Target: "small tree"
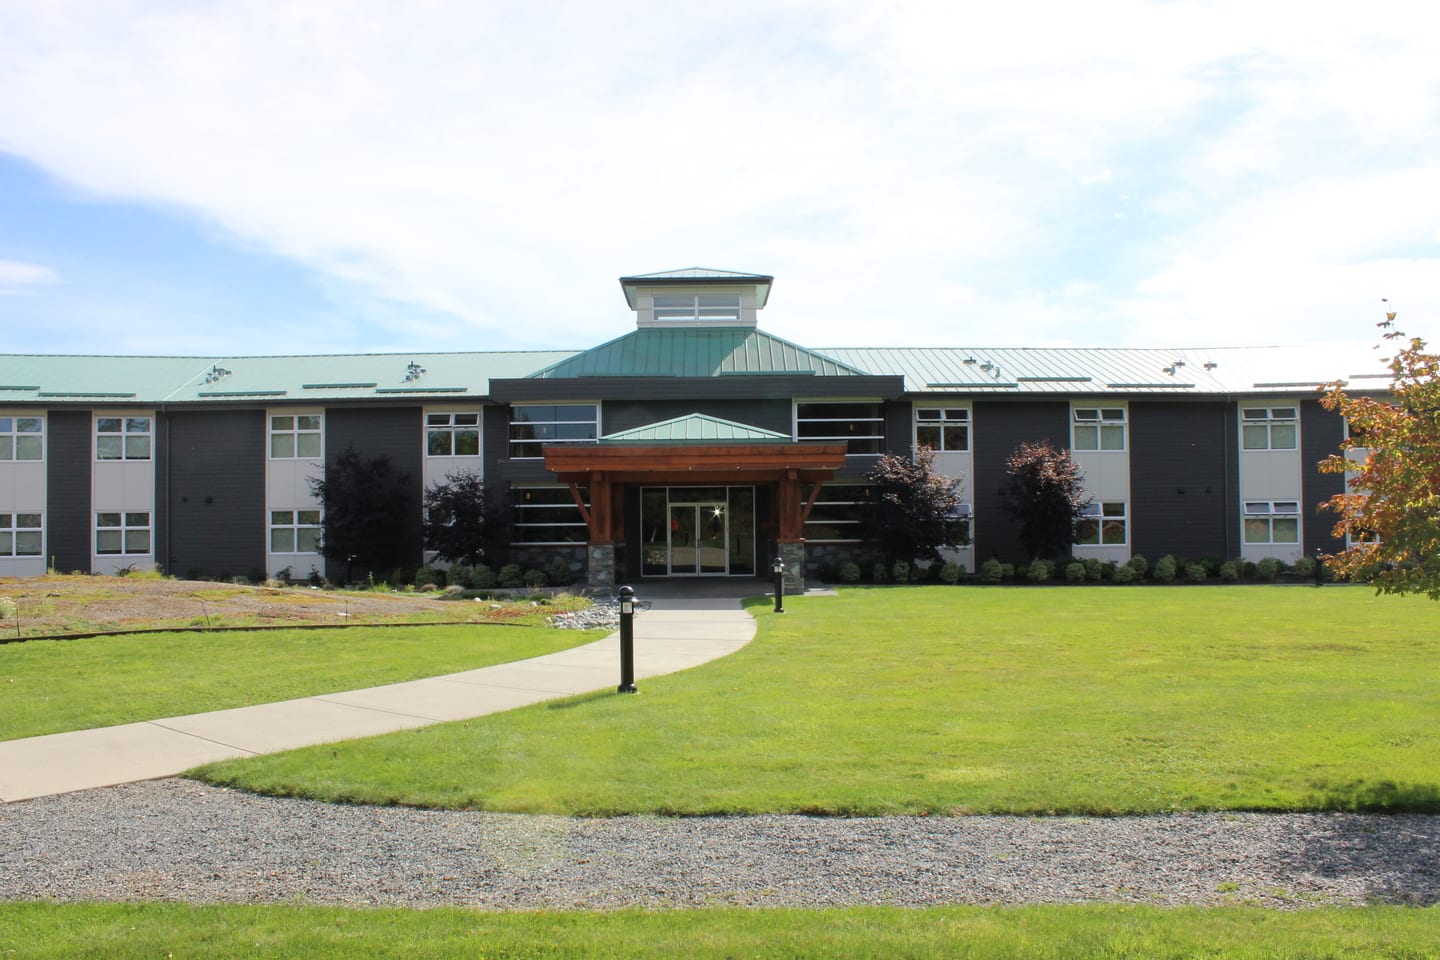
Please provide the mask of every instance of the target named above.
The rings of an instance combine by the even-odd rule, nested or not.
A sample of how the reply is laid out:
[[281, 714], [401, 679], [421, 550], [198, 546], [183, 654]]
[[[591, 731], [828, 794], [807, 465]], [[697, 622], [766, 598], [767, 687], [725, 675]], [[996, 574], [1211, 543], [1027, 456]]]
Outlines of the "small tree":
[[874, 508], [869, 513], [868, 538], [877, 543], [885, 556], [892, 561], [909, 563], [918, 560], [936, 561], [940, 558], [940, 548], [961, 546], [969, 542], [967, 522], [959, 515], [961, 481], [934, 473], [934, 451], [922, 445], [917, 449], [913, 458], [888, 454], [883, 455], [865, 476], [872, 485]]
[[353, 580], [356, 563], [369, 570], [391, 569], [413, 559], [403, 556], [407, 536], [407, 475], [396, 472], [387, 456], [363, 458], [352, 446], [326, 466], [323, 477], [309, 479], [311, 492], [319, 500], [323, 510], [320, 551], [325, 558], [346, 562], [346, 580]]
[[[1421, 593], [1440, 600], [1440, 356], [1427, 350], [1424, 340], [1408, 337], [1394, 328], [1395, 312], [1388, 312], [1380, 325], [1384, 339], [1398, 348], [1389, 363], [1392, 379], [1388, 399], [1348, 395], [1339, 383], [1332, 385], [1321, 399], [1322, 406], [1345, 416], [1350, 430], [1340, 452], [1321, 461], [1321, 471], [1351, 474], [1351, 490], [1331, 498], [1325, 506], [1341, 515], [1333, 531], [1336, 537], [1348, 537], [1354, 548], [1326, 558], [1334, 571], [1345, 576], [1372, 577], [1379, 593]], [[1347, 455], [1352, 449], [1362, 456]]]
[[1000, 492], [1001, 506], [1021, 524], [1020, 537], [1022, 545], [1032, 559], [1054, 559], [1067, 555], [1074, 540], [1074, 525], [1079, 512], [1089, 501], [1083, 496], [1083, 475], [1068, 450], [1056, 448], [1046, 439], [1038, 443], [1021, 443], [1006, 461], [1007, 478]]
[[436, 482], [424, 492], [423, 534], [425, 547], [445, 561], [472, 566], [481, 563], [487, 552], [487, 513], [483, 478], [475, 473], [462, 472], [446, 475], [444, 482]]

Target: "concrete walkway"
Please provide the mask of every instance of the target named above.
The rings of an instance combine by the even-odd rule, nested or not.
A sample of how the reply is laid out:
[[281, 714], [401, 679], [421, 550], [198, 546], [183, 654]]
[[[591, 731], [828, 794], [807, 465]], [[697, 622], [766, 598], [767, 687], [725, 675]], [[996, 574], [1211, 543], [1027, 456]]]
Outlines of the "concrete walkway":
[[[0, 803], [175, 775], [203, 763], [374, 735], [499, 712], [550, 699], [614, 687], [619, 684], [619, 634], [599, 641], [540, 657], [421, 680], [241, 708], [0, 742]], [[635, 671], [637, 680], [687, 669], [734, 652], [754, 638], [756, 622], [740, 608], [739, 598], [763, 593], [764, 583], [753, 580], [645, 584], [637, 589], [638, 598], [653, 605], [635, 616]]]

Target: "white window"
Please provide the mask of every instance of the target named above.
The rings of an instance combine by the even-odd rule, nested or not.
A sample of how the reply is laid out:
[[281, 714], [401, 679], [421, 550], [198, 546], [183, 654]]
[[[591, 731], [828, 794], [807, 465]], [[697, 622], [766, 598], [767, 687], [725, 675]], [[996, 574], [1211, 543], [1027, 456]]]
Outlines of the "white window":
[[147, 512], [98, 512], [96, 516], [95, 547], [97, 555], [148, 555], [151, 551], [151, 514]]
[[101, 461], [120, 460], [151, 460], [152, 421], [150, 417], [97, 417], [95, 421], [96, 433], [96, 459]]
[[299, 415], [275, 415], [270, 417], [270, 459], [320, 459], [323, 454], [322, 429], [322, 416], [318, 414], [303, 414]]
[[454, 412], [450, 413], [428, 413], [426, 417], [426, 455], [433, 457], [480, 456], [480, 412]]
[[[568, 544], [588, 542], [588, 529], [583, 516], [567, 487], [512, 487], [512, 542], [519, 544]], [[588, 510], [589, 503], [586, 488], [579, 488]]]
[[1242, 445], [1244, 450], [1291, 450], [1297, 447], [1298, 410], [1293, 406], [1277, 407], [1247, 407], [1242, 409]]
[[543, 457], [543, 445], [562, 443], [595, 443], [599, 435], [598, 405], [592, 404], [517, 404], [512, 407], [510, 431], [510, 456], [517, 459]]
[[653, 296], [653, 316], [656, 321], [693, 321], [714, 323], [739, 321], [741, 314], [740, 296], [736, 294], [712, 294], [684, 295], [667, 294]]
[[1299, 542], [1299, 503], [1295, 501], [1246, 501], [1244, 505], [1244, 522], [1243, 539], [1245, 543], [1295, 544]]
[[1075, 407], [1072, 411], [1073, 416], [1072, 431], [1072, 449], [1079, 451], [1124, 451], [1126, 447], [1126, 432], [1127, 424], [1126, 407]]
[[854, 484], [824, 484], [805, 523], [803, 532], [806, 542], [848, 543], [860, 541], [867, 513], [873, 508], [872, 490], [868, 485]]
[[44, 422], [42, 417], [0, 417], [0, 461], [38, 461], [44, 458], [44, 442], [43, 438]]
[[319, 510], [301, 510], [293, 511], [283, 510], [270, 512], [270, 553], [317, 553], [321, 530], [321, 514]]
[[845, 401], [841, 402], [796, 402], [796, 439], [802, 442], [846, 443], [849, 455], [881, 455], [884, 451], [884, 421], [882, 404], [877, 402]]
[[42, 552], [42, 515], [38, 513], [19, 513], [17, 514], [0, 514], [0, 557], [40, 556]]
[[1075, 544], [1082, 546], [1124, 546], [1127, 542], [1128, 515], [1126, 501], [1107, 501], [1103, 502], [1093, 502], [1081, 508], [1075, 527]]
[[969, 450], [970, 434], [970, 409], [963, 407], [916, 407], [915, 412], [915, 442], [917, 447], [926, 446], [938, 452], [965, 452]]

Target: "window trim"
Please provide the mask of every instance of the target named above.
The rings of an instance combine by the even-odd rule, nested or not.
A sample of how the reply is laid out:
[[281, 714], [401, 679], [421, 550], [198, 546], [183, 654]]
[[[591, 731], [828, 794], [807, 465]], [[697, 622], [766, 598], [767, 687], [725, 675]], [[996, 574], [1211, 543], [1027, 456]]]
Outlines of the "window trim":
[[[1128, 405], [1095, 404], [1091, 405], [1071, 404], [1071, 449], [1076, 452], [1106, 454], [1123, 454], [1128, 452], [1129, 439], [1128, 434]], [[1104, 447], [1104, 431], [1106, 427], [1119, 427], [1122, 444], [1118, 447]], [[1082, 427], [1092, 427], [1096, 430], [1094, 447], [1082, 446], [1079, 441], [1077, 431]], [[1095, 417], [1081, 417], [1082, 412], [1094, 411]], [[1107, 412], [1119, 413], [1119, 417], [1106, 417]]]
[[[1247, 545], [1257, 544], [1264, 545], [1300, 545], [1303, 532], [1301, 523], [1300, 500], [1247, 500], [1242, 502], [1242, 518], [1241, 543]], [[1291, 540], [1275, 540], [1274, 529], [1276, 519], [1293, 520], [1295, 528], [1295, 538]], [[1248, 531], [1251, 523], [1264, 519], [1268, 535], [1267, 539], [1262, 540], [1249, 538]]]
[[[99, 510], [93, 513], [92, 530], [93, 536], [92, 545], [96, 556], [105, 557], [144, 557], [153, 556], [154, 546], [154, 516], [152, 511]], [[109, 532], [118, 531], [120, 538], [120, 550], [106, 550], [101, 548], [101, 531]], [[145, 532], [146, 548], [142, 551], [129, 549], [129, 533], [141, 530]], [[119, 518], [115, 524], [101, 524], [101, 517], [113, 515]], [[144, 517], [144, 524], [131, 522], [133, 517]]]
[[[508, 413], [507, 456], [509, 460], [543, 460], [543, 451], [537, 456], [518, 456], [515, 452], [518, 445], [534, 445], [541, 446], [559, 444], [598, 444], [602, 414], [602, 405], [597, 401], [576, 401], [542, 403], [536, 402], [512, 403]], [[592, 424], [594, 436], [583, 438], [515, 438], [515, 428], [523, 424], [547, 424], [551, 426], [581, 424]], [[591, 407], [594, 411], [593, 419], [566, 419], [516, 421], [515, 414], [516, 410], [526, 407], [550, 407], [554, 408]]]
[[[912, 424], [912, 442], [915, 449], [920, 447], [919, 433], [922, 426], [940, 429], [940, 442], [938, 446], [926, 445], [937, 453], [970, 453], [972, 440], [972, 408], [970, 404], [938, 403], [938, 404], [913, 405]], [[945, 445], [945, 429], [952, 426], [963, 426], [965, 431], [965, 443], [963, 448], [950, 448]], [[922, 411], [934, 411], [940, 415], [937, 419], [922, 418]], [[945, 414], [952, 413], [963, 413], [963, 416], [951, 421]]]
[[[19, 559], [39, 556], [43, 557], [45, 552], [44, 527], [44, 511], [13, 511], [6, 514], [0, 514], [0, 518], [4, 518], [4, 524], [0, 524], [0, 536], [7, 536], [9, 543], [8, 547], [0, 548], [0, 559]], [[18, 552], [17, 546], [20, 534], [37, 534], [38, 542], [34, 552]], [[20, 517], [36, 517], [35, 524], [20, 526]]]
[[[1300, 445], [1299, 412], [1299, 403], [1282, 404], [1261, 406], [1240, 406], [1240, 446], [1242, 452], [1277, 451], [1298, 450]], [[1265, 446], [1250, 446], [1247, 442], [1247, 428], [1263, 427], [1265, 431]], [[1287, 446], [1275, 446], [1274, 438], [1275, 427], [1287, 427], [1291, 428], [1291, 443]], [[1278, 411], [1290, 411], [1290, 416], [1275, 416]], [[1249, 416], [1253, 413], [1263, 414], [1263, 416]]]
[[[155, 419], [152, 413], [136, 414], [123, 413], [109, 414], [96, 413], [92, 421], [92, 432], [93, 442], [92, 453], [94, 461], [98, 463], [131, 462], [153, 462], [154, 457]], [[113, 456], [101, 456], [101, 439], [117, 438], [121, 441], [119, 455]], [[131, 456], [129, 439], [145, 438], [145, 454], [141, 456]], [[119, 429], [101, 431], [101, 424], [106, 421], [119, 421]], [[144, 431], [129, 429], [131, 423], [145, 421]]]
[[[8, 421], [8, 425], [0, 429], [0, 439], [9, 438], [9, 456], [0, 456], [0, 462], [12, 463], [41, 463], [45, 461], [46, 448], [45, 437], [46, 431], [45, 416], [26, 413], [0, 413], [0, 421]], [[33, 438], [39, 440], [39, 455], [34, 457], [19, 457], [22, 439], [28, 440]], [[20, 430], [20, 421], [38, 421], [39, 429], [34, 431]]]
[[[484, 455], [483, 438], [483, 409], [424, 410], [424, 456], [428, 459], [453, 458], [480, 458]], [[457, 453], [456, 434], [467, 432], [472, 425], [456, 423], [456, 417], [475, 417], [473, 428], [476, 438], [476, 448], [474, 453]], [[448, 433], [450, 438], [450, 453], [432, 453], [431, 448], [431, 435]], [[446, 417], [446, 424], [434, 424], [430, 421], [432, 417]]]
[[[1075, 539], [1072, 545], [1078, 548], [1098, 549], [1129, 546], [1129, 500], [1111, 501], [1093, 500], [1080, 509], [1076, 518]], [[1104, 538], [1106, 522], [1114, 523], [1118, 521], [1122, 526], [1124, 538], [1121, 542], [1106, 542]], [[1092, 542], [1081, 541], [1079, 534], [1080, 523], [1094, 521], [1096, 540]], [[1106, 513], [1105, 509], [1111, 507], [1119, 507], [1119, 513]]]
[[[267, 412], [267, 456], [270, 461], [316, 461], [323, 462], [325, 443], [325, 420], [323, 411], [304, 411], [276, 412], [271, 410]], [[320, 450], [316, 455], [300, 454], [300, 438], [314, 436], [318, 438]], [[288, 435], [291, 439], [292, 452], [288, 455], [277, 456], [275, 452], [275, 438]], [[316, 421], [316, 427], [301, 429], [299, 422], [302, 417], [313, 417]], [[291, 420], [292, 426], [288, 428], [276, 429], [275, 421], [282, 418]]]

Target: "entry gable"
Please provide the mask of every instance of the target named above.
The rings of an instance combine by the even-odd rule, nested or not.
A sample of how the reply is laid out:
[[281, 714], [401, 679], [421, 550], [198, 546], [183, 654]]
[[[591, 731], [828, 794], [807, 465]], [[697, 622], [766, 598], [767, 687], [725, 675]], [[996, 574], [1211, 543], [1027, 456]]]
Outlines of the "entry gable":
[[645, 444], [742, 443], [746, 444], [767, 443], [791, 443], [791, 437], [785, 434], [698, 413], [687, 415], [611, 434], [600, 438], [600, 444]]

